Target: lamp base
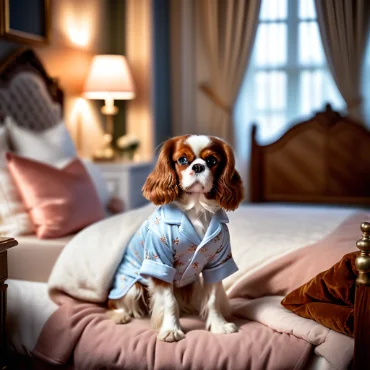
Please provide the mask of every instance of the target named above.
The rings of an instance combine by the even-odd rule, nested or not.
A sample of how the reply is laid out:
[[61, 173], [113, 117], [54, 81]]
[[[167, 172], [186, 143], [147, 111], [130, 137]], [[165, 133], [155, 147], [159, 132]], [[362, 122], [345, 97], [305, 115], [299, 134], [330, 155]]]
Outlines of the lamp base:
[[106, 132], [103, 137], [104, 143], [103, 147], [96, 152], [93, 156], [93, 161], [111, 161], [115, 159], [116, 155], [115, 150], [112, 145], [113, 135], [113, 118], [118, 112], [118, 108], [114, 106], [114, 101], [109, 97], [105, 99], [105, 105], [101, 109], [102, 113], [106, 116]]

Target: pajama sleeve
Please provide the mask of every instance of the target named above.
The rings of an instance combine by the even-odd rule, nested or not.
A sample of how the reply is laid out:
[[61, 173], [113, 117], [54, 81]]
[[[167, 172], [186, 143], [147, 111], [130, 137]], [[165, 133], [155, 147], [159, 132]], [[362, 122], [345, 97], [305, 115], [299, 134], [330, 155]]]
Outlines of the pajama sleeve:
[[232, 274], [238, 270], [238, 268], [232, 256], [230, 243], [230, 239], [228, 229], [226, 225], [224, 225], [224, 231], [223, 229], [224, 238], [223, 242], [221, 246], [216, 252], [216, 253], [212, 258], [205, 266], [202, 273], [205, 283], [216, 283], [221, 281]]
[[144, 259], [139, 274], [145, 278], [149, 277], [153, 277], [168, 283], [172, 283], [176, 272], [176, 268], [173, 268], [174, 258], [173, 251], [168, 241], [168, 238], [164, 235], [158, 235], [154, 230], [149, 230], [145, 240], [144, 249]]

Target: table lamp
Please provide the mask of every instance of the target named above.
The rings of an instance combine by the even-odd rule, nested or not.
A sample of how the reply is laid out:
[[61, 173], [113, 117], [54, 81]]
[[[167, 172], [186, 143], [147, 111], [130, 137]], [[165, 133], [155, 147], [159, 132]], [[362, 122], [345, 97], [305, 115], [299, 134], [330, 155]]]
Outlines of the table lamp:
[[87, 79], [84, 88], [84, 96], [89, 99], [105, 100], [105, 105], [101, 108], [101, 112], [106, 116], [106, 126], [104, 138], [104, 147], [94, 154], [94, 160], [112, 160], [115, 156], [115, 152], [112, 146], [113, 128], [113, 116], [118, 113], [118, 109], [114, 104], [114, 100], [127, 100], [135, 98], [135, 89], [131, 73], [125, 57], [120, 55], [98, 55], [93, 58]]

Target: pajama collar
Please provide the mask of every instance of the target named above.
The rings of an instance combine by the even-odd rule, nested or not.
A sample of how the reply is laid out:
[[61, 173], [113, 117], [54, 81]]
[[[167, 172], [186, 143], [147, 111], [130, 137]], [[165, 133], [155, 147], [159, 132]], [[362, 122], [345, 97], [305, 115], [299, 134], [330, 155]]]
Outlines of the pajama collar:
[[185, 236], [189, 240], [195, 244], [198, 245], [198, 249], [207, 243], [219, 233], [220, 233], [222, 227], [221, 224], [230, 222], [226, 213], [222, 208], [216, 211], [212, 218], [203, 240], [200, 239], [193, 226], [184, 212], [178, 208], [175, 204], [171, 203], [161, 207], [162, 219], [164, 223], [172, 225], [179, 225], [179, 232]]

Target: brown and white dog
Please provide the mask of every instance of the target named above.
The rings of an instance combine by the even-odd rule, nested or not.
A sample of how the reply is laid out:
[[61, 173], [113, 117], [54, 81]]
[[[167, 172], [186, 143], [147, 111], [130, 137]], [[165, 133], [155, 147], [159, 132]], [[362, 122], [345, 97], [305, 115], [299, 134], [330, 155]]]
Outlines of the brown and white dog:
[[[165, 142], [162, 148], [156, 165], [152, 173], [148, 177], [143, 187], [143, 195], [154, 204], [159, 206], [173, 203], [184, 212], [202, 241], [214, 213], [221, 208], [226, 211], [235, 210], [243, 199], [243, 188], [241, 179], [235, 168], [235, 160], [232, 148], [224, 141], [216, 137], [200, 135], [185, 135], [172, 138]], [[159, 330], [158, 339], [169, 342], [181, 340], [185, 336], [180, 327], [179, 318], [180, 312], [189, 313], [198, 312], [202, 317], [206, 317], [206, 328], [214, 333], [232, 333], [238, 330], [235, 324], [227, 322], [224, 317], [228, 315], [228, 303], [222, 282], [201, 284], [199, 279], [192, 283], [178, 288], [172, 284], [153, 277], [148, 277], [149, 286], [136, 282], [130, 288], [126, 295], [118, 299], [109, 299], [108, 304], [108, 315], [117, 323], [127, 323], [132, 317], [139, 318], [147, 314], [149, 305], [153, 327]]]

